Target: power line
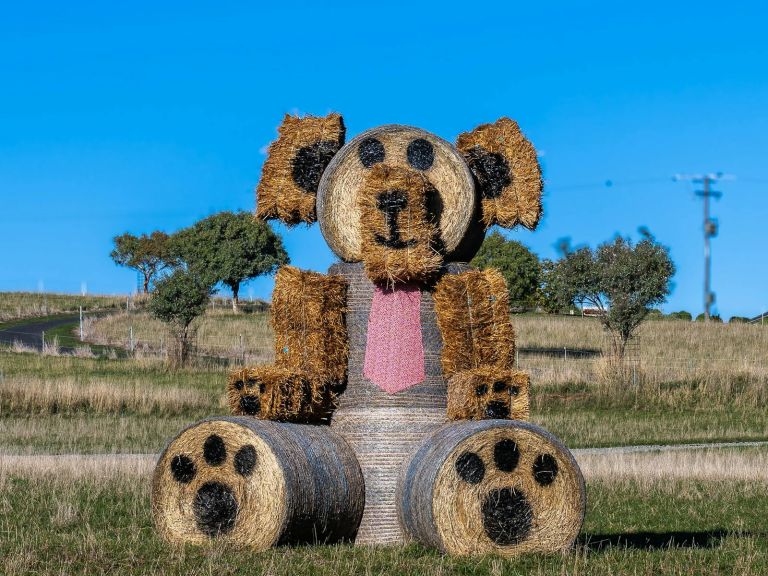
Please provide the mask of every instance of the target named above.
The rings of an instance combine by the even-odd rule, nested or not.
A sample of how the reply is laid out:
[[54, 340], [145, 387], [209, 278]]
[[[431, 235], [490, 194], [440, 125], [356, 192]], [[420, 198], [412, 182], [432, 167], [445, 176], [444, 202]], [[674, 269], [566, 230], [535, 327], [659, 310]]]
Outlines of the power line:
[[704, 311], [706, 321], [710, 320], [710, 309], [715, 300], [715, 295], [711, 289], [711, 255], [710, 240], [718, 234], [718, 222], [710, 217], [710, 198], [720, 198], [722, 193], [711, 188], [713, 183], [723, 180], [734, 180], [734, 176], [719, 172], [715, 173], [689, 175], [683, 174], [677, 174], [673, 177], [673, 181], [690, 181], [697, 184], [702, 184], [703, 189], [695, 191], [696, 195], [703, 198], [703, 206], [704, 210], [703, 217], [705, 273], [704, 274]]

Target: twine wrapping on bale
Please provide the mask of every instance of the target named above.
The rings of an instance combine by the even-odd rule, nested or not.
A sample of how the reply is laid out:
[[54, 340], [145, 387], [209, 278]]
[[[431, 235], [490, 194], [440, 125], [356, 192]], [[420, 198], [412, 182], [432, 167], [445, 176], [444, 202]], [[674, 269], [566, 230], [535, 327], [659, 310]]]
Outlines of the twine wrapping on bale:
[[398, 487], [398, 511], [401, 523], [410, 537], [425, 545], [437, 547], [448, 554], [459, 555], [493, 553], [508, 557], [530, 552], [558, 552], [571, 547], [583, 523], [586, 501], [583, 477], [572, 455], [560, 441], [543, 429], [525, 422], [505, 420], [485, 420], [452, 423], [440, 428], [422, 444], [402, 473]]
[[215, 539], [237, 546], [263, 550], [276, 545], [307, 543], [332, 543], [353, 540], [362, 515], [364, 496], [363, 478], [353, 452], [344, 440], [327, 428], [261, 421], [250, 418], [221, 417], [201, 421], [182, 431], [168, 446], [159, 459], [153, 476], [152, 495], [153, 518], [158, 531], [169, 542], [180, 544], [204, 544]]
[[454, 251], [465, 236], [473, 215], [476, 202], [473, 177], [463, 157], [450, 143], [423, 130], [399, 125], [386, 125], [366, 131], [346, 144], [333, 159], [323, 174], [317, 194], [317, 212], [322, 234], [333, 251], [344, 261], [355, 262], [363, 259], [360, 197], [368, 174], [379, 162], [391, 167], [418, 171], [424, 175], [437, 193], [431, 206], [439, 232], [439, 238], [447, 253]]
[[231, 373], [227, 389], [227, 400], [233, 415], [254, 416], [263, 419], [290, 422], [317, 422], [327, 419], [333, 405], [333, 395], [329, 386], [318, 379], [310, 380], [303, 374], [279, 367], [265, 365], [237, 370]]
[[437, 320], [443, 340], [442, 365], [447, 378], [461, 371], [482, 367], [511, 368], [514, 363], [514, 332], [510, 319], [506, 281], [497, 269], [472, 270], [457, 274], [443, 276], [435, 288], [434, 297]]
[[483, 367], [460, 372], [451, 377], [448, 383], [448, 419], [455, 420], [502, 419], [529, 420], [529, 377], [527, 373], [515, 370], [503, 370], [493, 367]]
[[[395, 491], [399, 472], [408, 455], [433, 431], [446, 421], [447, 389], [440, 362], [442, 342], [436, 322], [432, 294], [426, 290], [421, 291], [420, 311], [425, 377], [423, 382], [395, 394], [389, 394], [365, 377], [364, 370], [368, 323], [375, 287], [365, 274], [362, 263], [332, 265], [330, 273], [343, 275], [348, 282], [347, 305], [347, 325], [349, 337], [349, 366], [346, 390], [337, 399], [338, 406], [331, 421], [331, 427], [345, 438], [357, 454], [366, 481], [366, 507], [355, 544], [399, 544], [405, 540], [397, 518]], [[445, 273], [456, 273], [466, 269], [465, 265], [450, 264]]]
[[271, 321], [275, 336], [275, 364], [280, 367], [306, 374], [311, 381], [317, 380], [332, 385], [338, 385], [344, 381], [346, 376], [348, 348], [345, 318], [347, 285], [343, 277], [301, 270], [291, 266], [283, 266], [277, 271], [273, 293]]
[[464, 156], [475, 178], [476, 186], [481, 197], [482, 219], [487, 229], [494, 224], [509, 228], [520, 224], [532, 230], [536, 228], [542, 213], [541, 194], [543, 185], [540, 168], [534, 147], [521, 132], [517, 123], [508, 118], [502, 118], [492, 124], [484, 124], [458, 137], [457, 146]]
[[342, 117], [338, 114], [332, 113], [325, 117], [299, 117], [286, 115], [278, 130], [279, 138], [270, 145], [268, 156], [263, 166], [261, 179], [257, 188], [257, 216], [264, 219], [279, 218], [291, 226], [300, 222], [312, 223], [316, 220], [315, 199], [319, 182], [323, 172], [333, 157], [345, 143], [345, 128]]
[[377, 164], [372, 167], [364, 181], [357, 197], [361, 220], [360, 225], [361, 244], [366, 272], [371, 281], [385, 283], [390, 287], [398, 283], [423, 282], [439, 270], [442, 263], [442, 256], [438, 250], [436, 222], [428, 210], [428, 201], [438, 195], [423, 173], [415, 170], [381, 164]]

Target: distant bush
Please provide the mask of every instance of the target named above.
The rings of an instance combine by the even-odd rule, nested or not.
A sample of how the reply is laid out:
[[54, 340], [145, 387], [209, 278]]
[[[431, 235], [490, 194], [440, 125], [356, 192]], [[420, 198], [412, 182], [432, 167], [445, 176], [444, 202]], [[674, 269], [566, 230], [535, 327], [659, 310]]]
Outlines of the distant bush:
[[692, 321], [692, 316], [689, 312], [685, 311], [678, 311], [676, 312], [672, 312], [666, 317], [670, 319], [679, 320]]
[[657, 309], [651, 309], [648, 313], [646, 317], [647, 320], [660, 320], [664, 318], [664, 315], [661, 310]]
[[[715, 314], [715, 315], [710, 316], [710, 321], [718, 323], [723, 323], [722, 319], [719, 315]], [[697, 322], [701, 322], [705, 321], [705, 317], [704, 313], [700, 313], [702, 314], [697, 315], [696, 320]]]
[[747, 323], [749, 322], [749, 318], [744, 317], [740, 316], [733, 316], [729, 319], [729, 323]]

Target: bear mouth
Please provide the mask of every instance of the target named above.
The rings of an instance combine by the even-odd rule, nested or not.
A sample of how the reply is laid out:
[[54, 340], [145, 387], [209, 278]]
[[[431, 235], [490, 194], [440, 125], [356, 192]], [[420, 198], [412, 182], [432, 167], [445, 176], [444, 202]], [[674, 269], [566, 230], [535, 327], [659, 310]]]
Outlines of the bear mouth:
[[508, 418], [510, 413], [508, 405], [506, 403], [498, 401], [493, 401], [487, 404], [485, 411], [487, 418], [500, 419], [504, 419]]

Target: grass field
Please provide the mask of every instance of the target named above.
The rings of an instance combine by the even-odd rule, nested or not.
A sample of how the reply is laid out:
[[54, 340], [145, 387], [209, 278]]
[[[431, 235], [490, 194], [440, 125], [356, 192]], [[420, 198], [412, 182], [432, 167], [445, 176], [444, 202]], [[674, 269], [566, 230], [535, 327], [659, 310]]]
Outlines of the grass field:
[[[588, 519], [576, 550], [563, 556], [531, 556], [511, 562], [488, 556], [477, 559], [448, 558], [414, 545], [402, 548], [300, 547], [257, 554], [220, 547], [174, 549], [157, 539], [150, 521], [148, 478], [155, 454], [184, 426], [205, 416], [226, 413], [223, 397], [228, 367], [205, 356], [224, 357], [232, 364], [266, 362], [272, 358], [272, 336], [266, 313], [233, 314], [221, 308], [209, 311], [198, 325], [197, 346], [201, 358], [186, 370], [170, 371], [163, 362], [164, 327], [139, 311], [90, 320], [85, 329], [90, 341], [125, 348], [131, 326], [136, 350], [133, 356], [54, 355], [0, 349], [0, 574], [44, 574], [312, 574], [648, 574], [768, 574], [768, 448], [612, 455], [576, 454], [588, 480]], [[594, 319], [524, 315], [513, 318], [520, 348], [519, 365], [532, 374], [532, 419], [557, 435], [571, 448], [623, 445], [768, 439], [768, 364], [763, 355], [768, 346], [768, 327], [661, 321], [647, 322], [630, 354], [628, 380], [618, 384], [598, 353], [606, 343], [601, 328]], [[55, 458], [44, 454], [104, 454], [117, 456]], [[55, 334], [65, 340], [72, 325]], [[122, 457], [121, 453], [148, 454], [141, 457]]]
[[2, 292], [0, 296], [0, 322], [25, 318], [45, 316], [70, 312], [78, 312], [81, 305], [85, 310], [108, 309], [117, 309], [124, 308], [126, 304], [126, 296], [79, 295], [24, 292]]
[[[595, 464], [585, 466], [589, 503], [587, 519], [576, 549], [564, 555], [530, 556], [511, 561], [489, 556], [477, 558], [449, 558], [417, 546], [386, 548], [354, 548], [348, 545], [284, 548], [255, 553], [218, 546], [178, 548], [169, 547], [157, 538], [151, 525], [148, 481], [151, 461], [108, 460], [94, 465], [76, 461], [70, 466], [23, 466], [9, 461], [0, 465], [0, 535], [0, 555], [5, 575], [48, 574], [138, 574], [230, 575], [243, 573], [281, 575], [417, 574], [421, 575], [528, 574], [554, 575], [639, 574], [759, 575], [768, 572], [768, 534], [764, 518], [768, 515], [768, 478], [765, 472], [768, 453], [761, 453], [762, 474], [750, 481], [712, 476], [708, 471], [694, 478], [616, 476]], [[733, 453], [727, 456], [738, 461], [748, 455]], [[724, 466], [708, 466], [720, 470]]]

